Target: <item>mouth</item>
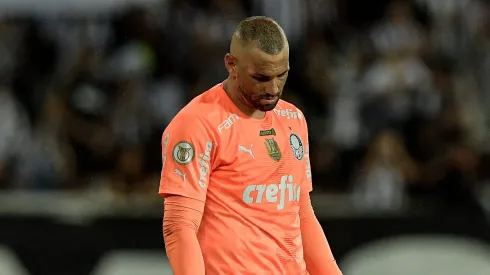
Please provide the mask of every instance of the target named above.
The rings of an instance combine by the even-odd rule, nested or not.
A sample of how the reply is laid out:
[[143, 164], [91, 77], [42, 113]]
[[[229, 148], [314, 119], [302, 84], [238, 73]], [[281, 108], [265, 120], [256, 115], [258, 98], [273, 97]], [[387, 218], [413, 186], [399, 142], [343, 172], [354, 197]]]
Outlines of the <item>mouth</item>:
[[260, 99], [261, 104], [270, 105], [268, 104], [273, 104], [277, 101], [279, 97], [277, 96], [265, 96]]

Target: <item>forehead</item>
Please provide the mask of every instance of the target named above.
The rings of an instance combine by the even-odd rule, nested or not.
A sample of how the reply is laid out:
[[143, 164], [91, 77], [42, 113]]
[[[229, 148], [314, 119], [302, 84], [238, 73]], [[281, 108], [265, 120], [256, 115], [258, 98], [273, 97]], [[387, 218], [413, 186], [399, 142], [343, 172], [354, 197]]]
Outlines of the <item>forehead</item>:
[[259, 49], [255, 47], [251, 47], [245, 54], [244, 63], [250, 73], [256, 73], [268, 75], [278, 73], [282, 73], [289, 69], [289, 51], [286, 46], [280, 53], [276, 55], [272, 55], [265, 53]]

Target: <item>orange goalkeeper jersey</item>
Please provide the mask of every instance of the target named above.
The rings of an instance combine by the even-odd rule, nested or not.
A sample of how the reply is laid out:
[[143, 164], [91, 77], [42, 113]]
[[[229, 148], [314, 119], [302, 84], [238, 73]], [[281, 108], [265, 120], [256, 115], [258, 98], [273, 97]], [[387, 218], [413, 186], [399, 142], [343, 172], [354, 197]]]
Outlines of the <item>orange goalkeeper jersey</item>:
[[222, 84], [218, 84], [193, 100], [177, 114], [165, 131], [162, 138], [163, 162], [159, 192], [162, 195], [180, 195], [205, 202], [204, 214], [197, 235], [203, 255], [206, 271], [208, 275], [223, 274], [283, 275], [287, 274], [302, 275], [307, 274], [303, 253], [299, 215], [299, 194], [312, 191], [310, 166], [309, 162], [307, 124], [301, 111], [293, 105], [281, 99], [273, 111], [267, 112], [265, 118], [261, 120], [251, 118], [242, 113], [231, 101], [224, 90]]

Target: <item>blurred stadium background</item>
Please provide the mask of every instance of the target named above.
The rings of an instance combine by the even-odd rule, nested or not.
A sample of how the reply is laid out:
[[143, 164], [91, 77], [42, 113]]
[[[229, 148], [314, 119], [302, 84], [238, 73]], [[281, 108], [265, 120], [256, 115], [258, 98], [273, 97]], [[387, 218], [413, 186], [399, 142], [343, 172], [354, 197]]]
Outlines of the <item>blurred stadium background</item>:
[[490, 2], [481, 0], [418, 0], [414, 1], [356, 0], [0, 0], [0, 275], [137, 275], [171, 274], [164, 252], [161, 231], [162, 199], [156, 195], [161, 164], [160, 137], [167, 123], [193, 97], [226, 77], [223, 61], [230, 35], [236, 23], [248, 15], [269, 15], [285, 28], [291, 44], [291, 72], [284, 98], [302, 108], [309, 121], [315, 189], [312, 202], [345, 275], [490, 275], [490, 130]]

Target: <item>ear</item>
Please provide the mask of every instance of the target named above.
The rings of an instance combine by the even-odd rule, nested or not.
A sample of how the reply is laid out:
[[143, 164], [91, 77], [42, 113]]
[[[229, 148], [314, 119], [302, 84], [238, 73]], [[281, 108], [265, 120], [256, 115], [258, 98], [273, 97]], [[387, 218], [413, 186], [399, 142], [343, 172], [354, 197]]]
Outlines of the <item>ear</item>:
[[225, 66], [229, 74], [232, 78], [236, 78], [237, 72], [236, 66], [237, 66], [236, 58], [232, 55], [229, 53], [227, 53], [224, 58]]

